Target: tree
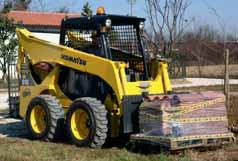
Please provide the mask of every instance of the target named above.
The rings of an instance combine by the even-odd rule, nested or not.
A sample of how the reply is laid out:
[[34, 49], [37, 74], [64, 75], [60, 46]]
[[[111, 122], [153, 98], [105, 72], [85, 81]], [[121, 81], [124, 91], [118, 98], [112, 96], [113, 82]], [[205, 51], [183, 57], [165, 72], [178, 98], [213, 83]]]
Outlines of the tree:
[[13, 7], [13, 2], [9, 0], [5, 1], [2, 3], [2, 10], [1, 11], [2, 13], [6, 13], [10, 11]]
[[206, 43], [209, 42], [220, 42], [222, 39], [222, 35], [220, 35], [219, 31], [215, 29], [212, 25], [206, 24], [202, 24], [201, 22], [197, 22], [199, 23], [193, 24], [193, 30], [188, 30], [185, 32], [184, 33], [181, 39], [181, 41], [186, 43], [192, 41], [196, 40], [197, 41], [201, 41]]
[[132, 17], [133, 13], [133, 6], [135, 5], [136, 1], [137, 0], [128, 0], [128, 2], [130, 6], [130, 14]]
[[[32, 10], [36, 11], [45, 12], [48, 10], [50, 10], [49, 7], [50, 5], [50, 7], [53, 6], [49, 4], [49, 1], [43, 0], [32, 0], [31, 9]], [[61, 4], [59, 3], [54, 1], [55, 4], [58, 4], [56, 3]]]
[[15, 34], [15, 30], [16, 26], [14, 25], [13, 20], [8, 19], [6, 16], [0, 15], [0, 70], [1, 70], [3, 74], [1, 79], [6, 81], [7, 67], [7, 66], [10, 62], [14, 61], [14, 57], [16, 53], [17, 41]]
[[186, 19], [185, 18], [185, 14], [188, 7], [190, 6], [191, 2], [190, 0], [145, 0], [146, 4], [148, 19], [149, 19], [150, 27], [151, 32], [149, 34], [150, 38], [148, 39], [149, 43], [153, 44], [154, 48], [156, 49], [155, 54], [158, 54], [159, 50], [163, 52], [160, 52], [163, 56], [171, 58], [174, 49], [177, 42], [179, 42], [181, 37], [184, 32], [185, 28], [191, 23]]
[[19, 10], [24, 11], [28, 9], [31, 2], [31, 0], [14, 0], [14, 10]]
[[28, 9], [31, 2], [31, 0], [5, 0], [1, 3], [0, 4], [2, 7], [1, 6], [1, 11], [2, 13], [6, 13], [12, 10], [19, 10], [24, 11]]
[[220, 58], [216, 48], [217, 42], [219, 42], [220, 36], [219, 32], [212, 26], [208, 24], [201, 24], [201, 22], [199, 22], [195, 24], [195, 20], [194, 22], [192, 30], [186, 31], [183, 35], [182, 40], [179, 46], [180, 51], [184, 51], [183, 52], [188, 54], [189, 55], [189, 59], [187, 60], [186, 65], [190, 65], [197, 66], [197, 70], [200, 78], [201, 77], [203, 76], [202, 70], [201, 66], [215, 64], [211, 61], [219, 61]]
[[57, 12], [62, 13], [69, 13], [69, 8], [65, 6], [62, 6], [62, 8], [61, 6]]
[[82, 9], [81, 15], [91, 17], [93, 16], [93, 12], [89, 3], [90, 2], [86, 2]]

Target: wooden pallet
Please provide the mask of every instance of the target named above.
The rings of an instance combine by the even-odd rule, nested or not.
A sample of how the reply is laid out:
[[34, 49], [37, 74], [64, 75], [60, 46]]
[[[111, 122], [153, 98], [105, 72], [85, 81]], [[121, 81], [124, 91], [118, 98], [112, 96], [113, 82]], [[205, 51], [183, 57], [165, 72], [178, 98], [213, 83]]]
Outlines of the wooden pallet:
[[149, 136], [145, 136], [142, 134], [132, 135], [131, 138], [132, 140], [139, 141], [149, 141], [157, 144], [163, 147], [172, 151], [177, 150], [192, 148], [203, 147], [209, 147], [220, 146], [222, 145], [231, 143], [235, 141], [235, 137], [234, 137], [233, 133], [226, 133], [228, 134], [224, 134], [206, 135], [182, 137], [169, 137]]

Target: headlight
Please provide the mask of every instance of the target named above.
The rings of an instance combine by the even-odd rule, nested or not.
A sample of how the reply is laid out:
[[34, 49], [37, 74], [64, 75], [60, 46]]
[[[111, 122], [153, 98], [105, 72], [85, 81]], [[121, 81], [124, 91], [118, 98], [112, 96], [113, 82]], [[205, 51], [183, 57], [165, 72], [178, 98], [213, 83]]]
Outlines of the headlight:
[[143, 30], [144, 28], [144, 22], [140, 22], [139, 27], [140, 30]]
[[107, 19], [105, 23], [106, 27], [110, 28], [112, 24], [111, 20], [109, 19]]

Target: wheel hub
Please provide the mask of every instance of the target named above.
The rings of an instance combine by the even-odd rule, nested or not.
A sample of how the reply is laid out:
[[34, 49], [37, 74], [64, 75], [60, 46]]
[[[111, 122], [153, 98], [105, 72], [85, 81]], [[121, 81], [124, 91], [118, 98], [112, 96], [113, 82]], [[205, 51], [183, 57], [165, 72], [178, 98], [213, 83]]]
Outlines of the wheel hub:
[[85, 111], [81, 109], [77, 109], [77, 110], [73, 112], [71, 119], [71, 126], [73, 135], [79, 140], [83, 140], [87, 138], [89, 134], [91, 124], [89, 118], [88, 113]]
[[34, 107], [33, 108], [30, 115], [30, 123], [32, 128], [35, 133], [39, 134], [45, 131], [46, 127], [46, 113], [43, 107], [39, 105], [37, 105]]

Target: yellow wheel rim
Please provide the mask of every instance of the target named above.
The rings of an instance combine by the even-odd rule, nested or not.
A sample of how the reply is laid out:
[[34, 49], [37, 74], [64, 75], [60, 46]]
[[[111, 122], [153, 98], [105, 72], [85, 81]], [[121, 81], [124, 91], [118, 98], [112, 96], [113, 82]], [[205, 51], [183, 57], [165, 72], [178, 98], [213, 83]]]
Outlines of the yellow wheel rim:
[[77, 110], [73, 112], [72, 116], [70, 122], [71, 120], [71, 128], [72, 132], [76, 139], [77, 138], [79, 140], [83, 140], [87, 138], [89, 134], [90, 129], [89, 128], [89, 117], [86, 111], [85, 111], [81, 109], [77, 109]]
[[32, 128], [35, 133], [40, 134], [45, 131], [46, 127], [46, 113], [43, 107], [39, 105], [37, 105], [34, 107], [33, 108], [30, 115], [30, 123]]

